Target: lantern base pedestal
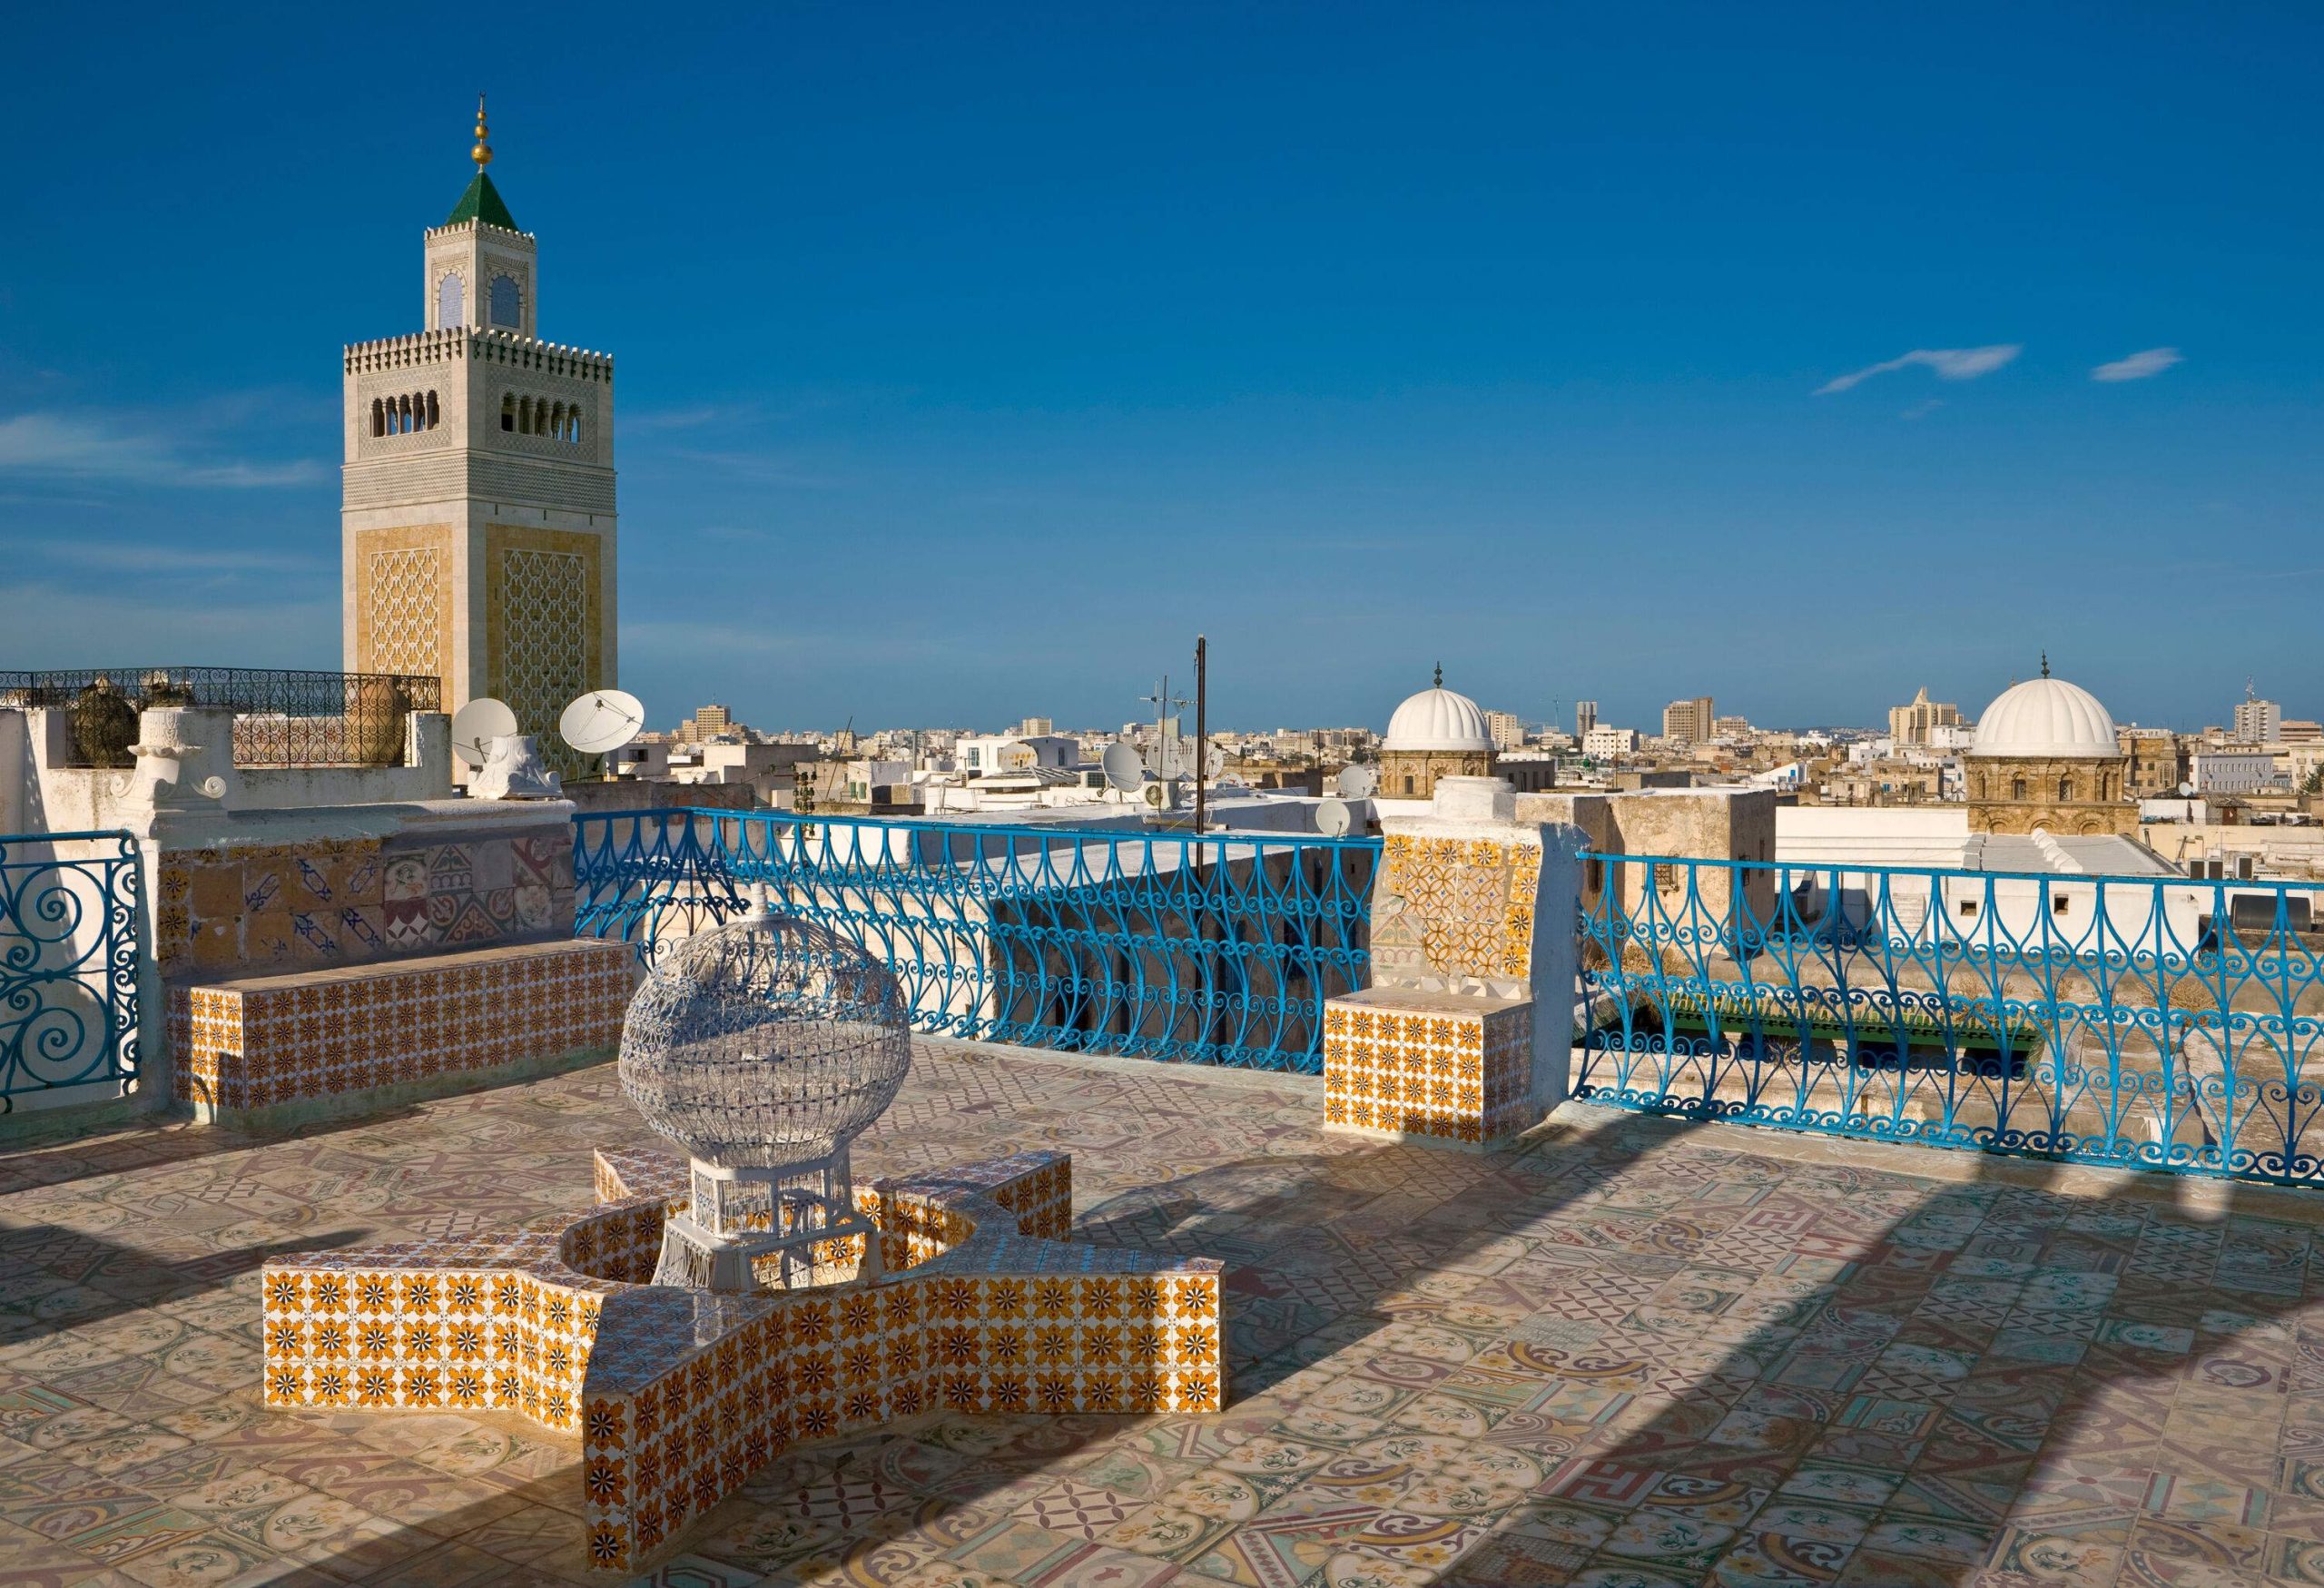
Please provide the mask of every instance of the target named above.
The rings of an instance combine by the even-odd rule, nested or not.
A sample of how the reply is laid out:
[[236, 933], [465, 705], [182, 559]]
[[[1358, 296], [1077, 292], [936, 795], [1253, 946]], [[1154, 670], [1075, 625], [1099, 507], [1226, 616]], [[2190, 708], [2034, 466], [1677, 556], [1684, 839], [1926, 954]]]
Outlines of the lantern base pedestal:
[[848, 1194], [847, 1156], [844, 1147], [826, 1159], [773, 1168], [730, 1168], [694, 1159], [688, 1165], [692, 1195], [687, 1209], [667, 1219], [654, 1283], [729, 1293], [800, 1288], [852, 1278], [877, 1278], [883, 1273], [878, 1228]]

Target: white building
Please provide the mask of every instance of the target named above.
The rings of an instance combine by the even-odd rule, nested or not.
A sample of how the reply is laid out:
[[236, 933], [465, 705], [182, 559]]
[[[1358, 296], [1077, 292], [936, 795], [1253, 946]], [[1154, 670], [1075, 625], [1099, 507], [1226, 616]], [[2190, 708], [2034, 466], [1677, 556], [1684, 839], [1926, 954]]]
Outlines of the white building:
[[954, 760], [960, 770], [972, 777], [1000, 773], [1017, 773], [1041, 769], [1071, 770], [1081, 763], [1080, 741], [1070, 735], [1040, 734], [961, 737], [955, 745]]
[[1638, 730], [1595, 725], [1582, 737], [1583, 755], [1593, 759], [1606, 759], [1623, 755], [1635, 754], [1640, 746], [1640, 736]]
[[2191, 779], [2198, 795], [2223, 795], [2250, 794], [2267, 791], [2278, 777], [2275, 755], [2266, 751], [2240, 748], [2201, 752], [2191, 756]]

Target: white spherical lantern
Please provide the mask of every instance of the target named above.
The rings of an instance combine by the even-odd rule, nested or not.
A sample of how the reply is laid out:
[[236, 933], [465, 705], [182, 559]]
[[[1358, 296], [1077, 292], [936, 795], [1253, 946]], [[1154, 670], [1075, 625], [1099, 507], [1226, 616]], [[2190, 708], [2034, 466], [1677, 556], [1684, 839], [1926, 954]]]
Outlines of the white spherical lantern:
[[667, 1221], [657, 1281], [725, 1290], [750, 1289], [769, 1277], [791, 1285], [842, 1252], [860, 1250], [865, 1268], [877, 1267], [872, 1222], [852, 1203], [848, 1145], [891, 1105], [910, 1067], [910, 1007], [887, 967], [818, 925], [763, 910], [665, 947], [625, 1017], [618, 1069], [624, 1089], [652, 1128], [676, 1142], [693, 1160], [691, 1205]]

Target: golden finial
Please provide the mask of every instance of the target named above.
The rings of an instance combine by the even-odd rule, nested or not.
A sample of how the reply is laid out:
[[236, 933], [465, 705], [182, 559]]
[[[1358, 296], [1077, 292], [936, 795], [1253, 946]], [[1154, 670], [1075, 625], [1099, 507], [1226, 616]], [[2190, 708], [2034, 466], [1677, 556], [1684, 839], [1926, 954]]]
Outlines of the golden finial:
[[485, 94], [480, 92], [475, 128], [476, 141], [470, 155], [480, 173], [492, 161], [492, 151], [487, 141], [488, 132], [487, 121]]

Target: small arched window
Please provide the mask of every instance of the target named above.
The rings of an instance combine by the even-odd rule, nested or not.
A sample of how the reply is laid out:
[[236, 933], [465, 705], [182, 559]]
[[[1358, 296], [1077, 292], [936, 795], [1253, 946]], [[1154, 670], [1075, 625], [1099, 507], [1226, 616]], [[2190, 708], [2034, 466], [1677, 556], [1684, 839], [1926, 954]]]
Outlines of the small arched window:
[[426, 428], [432, 430], [439, 426], [440, 413], [437, 391], [431, 390], [426, 394]]
[[516, 400], [513, 395], [504, 395], [500, 420], [500, 427], [504, 432], [513, 432], [516, 428]]
[[553, 408], [547, 434], [553, 439], [563, 439], [565, 424], [565, 411], [563, 403], [556, 403]]
[[458, 273], [448, 273], [439, 281], [437, 306], [438, 329], [450, 328], [465, 324], [464, 282]]
[[387, 434], [385, 405], [381, 399], [374, 399], [371, 405], [370, 417], [370, 434], [376, 438]]
[[2012, 780], [2012, 799], [2022, 801], [2027, 796], [2027, 782], [2022, 776]]
[[497, 328], [522, 329], [522, 297], [520, 286], [515, 278], [504, 274], [494, 276], [489, 288], [488, 310], [491, 325]]
[[2072, 801], [2073, 797], [2073, 785], [2070, 776], [2063, 776], [2058, 780], [2056, 799], [2061, 803]]

